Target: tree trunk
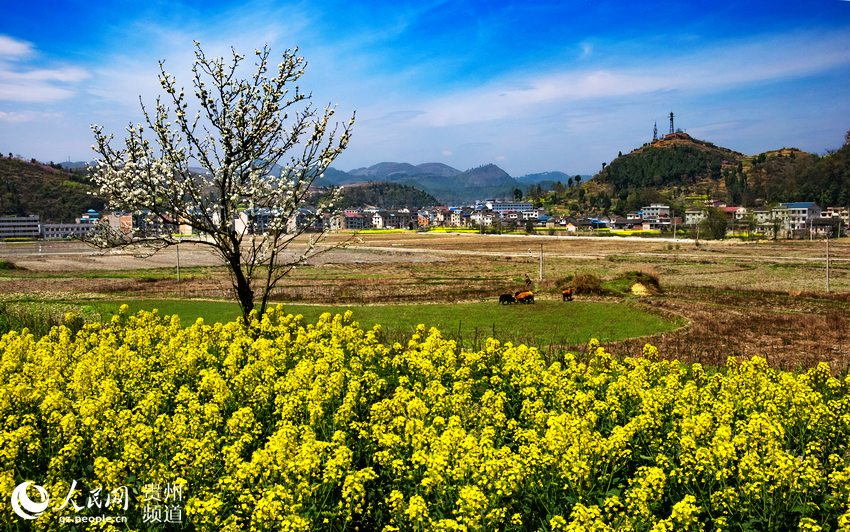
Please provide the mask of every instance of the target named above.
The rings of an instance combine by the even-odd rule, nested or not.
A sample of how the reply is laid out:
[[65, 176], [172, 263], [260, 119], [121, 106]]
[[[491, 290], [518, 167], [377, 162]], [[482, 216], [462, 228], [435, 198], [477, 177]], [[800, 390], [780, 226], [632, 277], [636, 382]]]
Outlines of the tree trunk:
[[250, 322], [249, 316], [254, 307], [254, 295], [253, 291], [247, 283], [237, 283], [235, 287], [242, 312], [243, 321], [247, 326]]
[[243, 321], [247, 325], [250, 323], [249, 316], [254, 307], [254, 292], [248, 280], [245, 276], [238, 259], [231, 261], [231, 268], [234, 280], [233, 285], [237, 295], [242, 312]]

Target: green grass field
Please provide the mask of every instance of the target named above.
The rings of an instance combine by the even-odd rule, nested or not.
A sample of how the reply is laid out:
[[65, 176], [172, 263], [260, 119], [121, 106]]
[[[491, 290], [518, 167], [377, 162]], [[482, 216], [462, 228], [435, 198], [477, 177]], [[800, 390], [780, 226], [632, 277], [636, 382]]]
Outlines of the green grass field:
[[[667, 319], [627, 303], [540, 301], [533, 305], [513, 305], [501, 306], [494, 301], [478, 303], [398, 305], [336, 306], [314, 305], [282, 305], [287, 312], [302, 315], [308, 321], [315, 321], [322, 312], [341, 313], [351, 309], [355, 318], [364, 328], [380, 323], [390, 338], [401, 338], [411, 333], [419, 323], [439, 328], [443, 333], [467, 346], [476, 346], [485, 338], [492, 336], [504, 341], [520, 342], [538, 346], [582, 344], [591, 338], [609, 341], [654, 334], [678, 328], [682, 322]], [[185, 325], [201, 317], [210, 322], [229, 321], [239, 316], [238, 305], [224, 301], [167, 300], [126, 300], [132, 311], [158, 309], [161, 314], [178, 314]], [[122, 302], [117, 301], [109, 303], [93, 302], [88, 305], [105, 317], [117, 311]]]

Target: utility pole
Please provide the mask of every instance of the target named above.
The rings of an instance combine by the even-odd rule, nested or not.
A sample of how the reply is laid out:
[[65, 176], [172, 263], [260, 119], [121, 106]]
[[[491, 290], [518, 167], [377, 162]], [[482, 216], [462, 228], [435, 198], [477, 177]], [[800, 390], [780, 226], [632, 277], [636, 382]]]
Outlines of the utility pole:
[[543, 279], [543, 245], [541, 242], [540, 246], [539, 261], [539, 282], [542, 283]]
[[671, 214], [673, 225], [673, 237], [675, 243], [676, 237], [676, 221], [675, 212], [672, 208], [671, 210]]
[[827, 234], [826, 243], [826, 290], [828, 294], [830, 291], [830, 248], [829, 246], [830, 236], [831, 235]]

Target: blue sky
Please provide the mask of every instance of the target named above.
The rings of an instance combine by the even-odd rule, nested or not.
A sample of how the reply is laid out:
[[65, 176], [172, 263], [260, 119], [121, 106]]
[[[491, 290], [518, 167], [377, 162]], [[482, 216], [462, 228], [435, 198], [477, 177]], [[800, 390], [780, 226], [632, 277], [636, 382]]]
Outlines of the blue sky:
[[675, 111], [678, 126], [696, 136], [750, 154], [787, 145], [818, 152], [839, 146], [850, 125], [850, 1], [768, 2], [366, 2], [76, 1], [4, 2], [0, 31], [0, 150], [51, 161], [92, 159], [90, 123], [98, 123], [117, 133], [130, 122], [139, 120], [138, 96], [150, 103], [158, 92], [155, 75], [158, 59], [166, 59], [167, 69], [188, 85], [193, 40], [200, 40], [208, 51], [223, 53], [232, 45], [247, 53], [267, 42], [277, 51], [297, 44], [310, 64], [302, 85], [312, 91], [317, 104], [335, 103], [342, 116], [356, 109], [358, 120], [351, 146], [335, 166], [345, 170], [382, 161], [443, 162], [462, 169], [493, 161], [514, 175], [549, 170], [591, 174], [621, 151], [628, 151], [649, 139], [654, 120], [664, 132], [667, 112]]

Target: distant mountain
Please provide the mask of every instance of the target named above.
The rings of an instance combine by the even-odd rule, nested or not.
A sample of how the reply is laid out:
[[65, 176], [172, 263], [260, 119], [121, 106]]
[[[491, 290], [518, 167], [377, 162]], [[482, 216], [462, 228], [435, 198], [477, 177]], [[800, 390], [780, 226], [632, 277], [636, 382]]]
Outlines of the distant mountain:
[[415, 174], [411, 175], [391, 174], [387, 179], [419, 188], [431, 194], [444, 203], [463, 203], [481, 199], [511, 197], [514, 189], [521, 185], [503, 170], [494, 164], [488, 164], [483, 166], [464, 171], [452, 176], [447, 176], [428, 174]]
[[[523, 184], [536, 184], [546, 182], [560, 182], [565, 183], [573, 176], [559, 171], [548, 171], [546, 172], [534, 173], [521, 176], [514, 178], [519, 182]], [[585, 180], [585, 175], [581, 177]]]
[[533, 187], [538, 186], [545, 190], [551, 190], [556, 188], [558, 183], [564, 186], [569, 186], [571, 180], [575, 181], [576, 176], [580, 177], [582, 182], [586, 183], [594, 177], [593, 175], [577, 174], [570, 175], [559, 171], [548, 171], [539, 173], [527, 174], [516, 178], [517, 181], [523, 185], [527, 190]]
[[461, 171], [445, 164], [436, 162], [424, 163], [415, 166], [409, 163], [386, 162], [382, 162], [371, 166], [354, 169], [348, 172], [349, 175], [377, 179], [382, 179], [395, 174], [412, 175], [431, 175], [443, 177], [451, 177], [462, 173]]
[[371, 182], [369, 183], [350, 185], [343, 188], [340, 206], [344, 208], [371, 206], [387, 209], [397, 209], [402, 208], [417, 209], [427, 206], [431, 206], [439, 204], [438, 200], [428, 193], [408, 185], [386, 182]]
[[362, 180], [346, 172], [336, 169], [332, 167], [328, 167], [321, 178], [316, 181], [316, 185], [325, 186], [337, 186]]
[[[316, 181], [316, 186], [350, 186], [376, 182], [401, 184], [416, 188], [433, 196], [440, 203], [462, 203], [491, 198], [508, 198], [513, 196], [513, 190], [517, 188], [524, 190], [528, 184], [550, 180], [554, 182], [560, 180], [566, 183], [570, 176], [562, 172], [546, 172], [524, 176], [518, 180], [512, 177], [496, 165], [490, 164], [464, 171], [459, 170], [443, 163], [433, 162], [423, 163], [415, 165], [403, 162], [381, 162], [368, 167], [356, 168], [347, 172], [331, 167], [325, 171], [323, 177]], [[275, 167], [272, 172], [279, 172], [279, 168]], [[583, 177], [584, 180], [589, 179], [588, 175]]]
[[420, 173], [434, 175], [445, 177], [452, 177], [462, 173], [461, 171], [457, 169], [442, 163], [423, 163], [415, 166], [419, 174]]
[[0, 214], [14, 214], [19, 215], [38, 214], [44, 222], [71, 223], [84, 212], [91, 208], [101, 211], [105, 202], [96, 196], [96, 190], [89, 181], [86, 172], [72, 172], [68, 170], [55, 168], [45, 164], [0, 156]]
[[69, 161], [65, 162], [58, 163], [62, 168], [70, 170], [80, 170], [85, 168], [88, 166], [92, 166], [96, 163], [93, 161]]
[[324, 176], [317, 184], [322, 185], [349, 185], [370, 182], [389, 182], [411, 186], [429, 193], [442, 203], [460, 203], [494, 197], [511, 197], [514, 188], [522, 186], [498, 166], [490, 164], [464, 171], [459, 170], [442, 163], [423, 163], [415, 166], [409, 163], [383, 162], [368, 167], [358, 168], [345, 173], [329, 167]]
[[350, 175], [361, 177], [370, 178], [375, 180], [384, 178], [393, 174], [412, 174], [417, 173], [417, 168], [413, 165], [409, 163], [381, 162], [369, 167], [359, 168], [349, 171]]

